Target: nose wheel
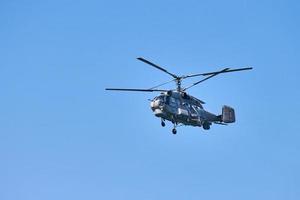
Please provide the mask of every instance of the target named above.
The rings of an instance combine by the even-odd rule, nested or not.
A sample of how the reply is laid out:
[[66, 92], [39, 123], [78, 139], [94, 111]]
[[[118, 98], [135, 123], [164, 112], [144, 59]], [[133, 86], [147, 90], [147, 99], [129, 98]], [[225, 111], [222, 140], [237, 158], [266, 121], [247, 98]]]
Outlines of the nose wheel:
[[163, 119], [161, 121], [161, 126], [164, 127], [165, 127], [166, 124], [165, 123]]
[[[178, 133], [177, 132], [176, 128], [178, 125], [178, 123], [174, 121], [172, 121], [172, 122], [174, 126], [172, 130], [172, 132], [174, 135]], [[161, 126], [164, 127], [166, 126], [165, 121], [165, 119], [161, 118]]]
[[174, 123], [173, 121], [174, 126], [172, 130], [172, 133], [175, 135], [177, 132], [176, 128], [178, 124], [174, 121]]
[[176, 134], [177, 132], [176, 128], [173, 128], [172, 131], [173, 134]]

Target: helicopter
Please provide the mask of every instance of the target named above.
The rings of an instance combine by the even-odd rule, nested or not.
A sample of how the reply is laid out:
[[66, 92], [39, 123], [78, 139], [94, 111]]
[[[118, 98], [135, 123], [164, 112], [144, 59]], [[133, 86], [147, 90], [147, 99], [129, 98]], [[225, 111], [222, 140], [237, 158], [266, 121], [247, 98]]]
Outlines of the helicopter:
[[[119, 88], [106, 88], [106, 90], [113, 91], [143, 92], [160, 92], [160, 95], [153, 98], [150, 102], [150, 106], [155, 116], [161, 119], [161, 125], [162, 127], [166, 126], [165, 121], [170, 121], [173, 125], [172, 133], [175, 134], [177, 133], [176, 127], [183, 125], [201, 127], [205, 130], [209, 130], [212, 124], [227, 125], [236, 121], [234, 109], [232, 107], [225, 105], [222, 108], [222, 113], [219, 115], [214, 114], [209, 112], [204, 109], [203, 105], [205, 102], [191, 95], [186, 92], [189, 88], [193, 87], [203, 82], [220, 74], [232, 72], [242, 71], [254, 69], [251, 67], [239, 68], [235, 69], [225, 68], [221, 70], [212, 72], [184, 75], [180, 76], [170, 72], [164, 68], [149, 61], [139, 56], [137, 59], [167, 74], [172, 77], [172, 80], [168, 81], [147, 89]], [[204, 78], [194, 83], [187, 87], [182, 87], [181, 85], [182, 81], [188, 78], [197, 77], [199, 76]], [[172, 82], [176, 82], [176, 89], [159, 89], [157, 88]]]

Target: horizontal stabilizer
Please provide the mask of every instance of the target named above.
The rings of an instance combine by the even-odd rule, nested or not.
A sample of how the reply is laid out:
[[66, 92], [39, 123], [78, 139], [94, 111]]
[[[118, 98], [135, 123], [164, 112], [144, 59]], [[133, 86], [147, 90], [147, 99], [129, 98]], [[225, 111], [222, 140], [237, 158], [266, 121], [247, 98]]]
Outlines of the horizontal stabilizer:
[[222, 125], [228, 125], [228, 124], [221, 122], [214, 122], [215, 124]]

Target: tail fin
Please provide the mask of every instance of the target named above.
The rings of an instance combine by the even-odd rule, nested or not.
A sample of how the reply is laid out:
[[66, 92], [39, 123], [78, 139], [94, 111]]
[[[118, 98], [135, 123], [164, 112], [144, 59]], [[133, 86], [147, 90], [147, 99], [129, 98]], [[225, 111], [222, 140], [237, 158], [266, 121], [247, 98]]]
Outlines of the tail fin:
[[235, 121], [235, 113], [234, 109], [228, 106], [224, 105], [222, 109], [221, 121], [225, 123], [234, 123]]

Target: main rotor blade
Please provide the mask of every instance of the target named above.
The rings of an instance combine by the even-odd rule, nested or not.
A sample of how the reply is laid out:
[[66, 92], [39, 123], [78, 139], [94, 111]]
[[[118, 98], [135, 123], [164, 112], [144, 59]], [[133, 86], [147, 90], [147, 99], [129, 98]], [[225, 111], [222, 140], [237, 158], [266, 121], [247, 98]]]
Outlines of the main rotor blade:
[[170, 75], [175, 78], [178, 78], [178, 76], [174, 74], [169, 72], [165, 69], [147, 60], [141, 57], [138, 57], [140, 58], [136, 58], [139, 60], [156, 68]]
[[107, 88], [104, 90], [115, 91], [126, 91], [141, 92], [166, 92], [169, 90], [165, 90], [151, 89], [130, 89], [126, 88], [128, 89], [122, 88]]
[[[218, 71], [214, 72], [203, 73], [188, 75], [183, 77], [184, 79], [187, 78], [199, 76], [205, 76], [212, 75], [219, 72], [220, 71]], [[251, 67], [247, 67], [245, 68], [241, 68], [228, 70], [221, 73], [235, 72], [238, 71], [250, 70], [254, 68]]]
[[190, 88], [196, 85], [209, 79], [219, 74], [224, 73], [228, 70], [230, 69], [228, 68], [226, 68], [220, 71], [218, 71], [207, 77], [197, 82], [196, 82], [190, 86], [185, 88], [185, 89], [182, 90], [185, 91]]
[[172, 82], [176, 80], [177, 79], [172, 79], [171, 81], [165, 82], [150, 88], [150, 89], [154, 89], [167, 84]]

